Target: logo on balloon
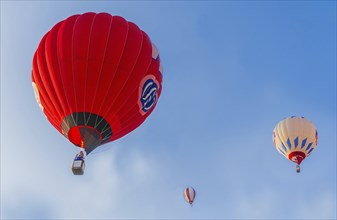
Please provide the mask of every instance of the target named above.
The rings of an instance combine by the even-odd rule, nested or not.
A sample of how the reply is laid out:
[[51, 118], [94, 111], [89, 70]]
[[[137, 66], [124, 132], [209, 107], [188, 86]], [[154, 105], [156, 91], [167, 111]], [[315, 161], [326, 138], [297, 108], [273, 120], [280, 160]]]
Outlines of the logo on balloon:
[[153, 75], [146, 75], [141, 82], [139, 92], [139, 99], [138, 103], [140, 108], [140, 112], [143, 116], [145, 114], [156, 104], [158, 97], [159, 84]]

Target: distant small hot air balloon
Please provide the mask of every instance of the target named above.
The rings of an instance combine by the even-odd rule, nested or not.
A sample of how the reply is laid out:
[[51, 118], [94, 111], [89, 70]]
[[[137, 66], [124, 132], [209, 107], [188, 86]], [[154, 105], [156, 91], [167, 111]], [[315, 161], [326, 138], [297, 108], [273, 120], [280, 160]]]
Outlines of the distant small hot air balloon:
[[193, 204], [196, 194], [194, 189], [191, 187], [187, 187], [184, 191], [184, 196], [186, 201], [191, 205]]
[[[162, 70], [158, 51], [146, 33], [135, 24], [119, 16], [113, 16], [107, 13], [94, 13], [90, 12], [71, 16], [55, 25], [41, 40], [33, 58], [32, 83], [37, 101], [41, 109], [48, 120], [61, 134], [82, 151], [75, 159], [73, 164], [83, 167], [85, 153], [88, 154], [101, 145], [118, 139], [129, 133], [141, 125], [154, 109], [160, 96], [162, 88]], [[74, 174], [83, 174], [83, 169], [79, 173], [73, 169]]]
[[317, 145], [318, 137], [317, 130], [313, 123], [303, 117], [292, 116], [285, 119], [279, 122], [274, 129], [273, 136], [273, 141], [276, 148], [279, 152], [289, 160], [297, 164], [296, 170], [299, 174], [300, 170], [300, 165], [303, 160], [310, 155]]

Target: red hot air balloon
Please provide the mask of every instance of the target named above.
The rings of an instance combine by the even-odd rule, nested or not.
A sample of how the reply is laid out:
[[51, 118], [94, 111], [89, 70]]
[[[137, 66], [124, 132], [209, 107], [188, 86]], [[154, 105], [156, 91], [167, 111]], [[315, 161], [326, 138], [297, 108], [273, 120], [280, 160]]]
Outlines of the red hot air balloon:
[[88, 154], [101, 145], [118, 139], [132, 131], [142, 124], [154, 109], [162, 90], [162, 70], [158, 50], [152, 43], [147, 34], [136, 25], [119, 16], [115, 16], [105, 13], [86, 13], [81, 15], [74, 15], [56, 24], [42, 39], [34, 55], [33, 61], [32, 82], [37, 102], [50, 123], [64, 136], [75, 145], [79, 147]]

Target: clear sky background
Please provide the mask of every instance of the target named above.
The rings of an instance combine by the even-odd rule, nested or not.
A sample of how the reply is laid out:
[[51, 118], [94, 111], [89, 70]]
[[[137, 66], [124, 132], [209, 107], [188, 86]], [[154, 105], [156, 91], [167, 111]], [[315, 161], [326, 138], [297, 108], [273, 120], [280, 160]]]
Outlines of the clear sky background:
[[[336, 219], [336, 1], [89, 1], [1, 1], [1, 219], [137, 219], [141, 218], [168, 219]], [[135, 131], [117, 141], [105, 145], [87, 158], [85, 176], [73, 176], [71, 169], [72, 161], [78, 150], [51, 126], [37, 105], [31, 84], [32, 57], [42, 36], [55, 24], [71, 15], [88, 11], [108, 13], [121, 16], [135, 23], [148, 34], [159, 50], [163, 68], [163, 91], [156, 108], [150, 117]], [[302, 164], [301, 174], [295, 173], [295, 164], [287, 160], [277, 152], [272, 142], [273, 127], [281, 120], [291, 115], [303, 116], [312, 121], [318, 129], [319, 139], [317, 148]], [[193, 186], [198, 193], [195, 202], [191, 208], [183, 199], [183, 188]]]

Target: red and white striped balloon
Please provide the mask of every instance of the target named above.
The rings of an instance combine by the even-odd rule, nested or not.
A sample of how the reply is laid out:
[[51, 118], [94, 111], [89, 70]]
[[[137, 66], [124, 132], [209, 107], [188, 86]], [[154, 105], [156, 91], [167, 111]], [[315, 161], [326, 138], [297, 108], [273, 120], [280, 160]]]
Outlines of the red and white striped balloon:
[[184, 191], [184, 196], [187, 202], [191, 205], [193, 204], [196, 194], [194, 189], [191, 187], [187, 187]]

